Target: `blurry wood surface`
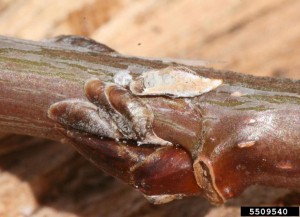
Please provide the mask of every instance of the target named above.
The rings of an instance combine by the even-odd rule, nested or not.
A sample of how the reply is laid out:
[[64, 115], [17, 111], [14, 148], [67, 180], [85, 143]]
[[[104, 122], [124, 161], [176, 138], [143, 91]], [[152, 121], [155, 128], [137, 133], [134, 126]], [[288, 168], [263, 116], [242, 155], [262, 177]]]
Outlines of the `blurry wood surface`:
[[[300, 79], [300, 63], [298, 59], [300, 55], [300, 0], [278, 0], [268, 1], [236, 0], [200, 1], [188, 0], [80, 0], [75, 1], [67, 0], [0, 0], [0, 34], [22, 38], [40, 40], [62, 34], [74, 34], [88, 36], [113, 48], [122, 53], [139, 56], [168, 57], [211, 60], [215, 67], [259, 75], [278, 76]], [[0, 217], [13, 216], [57, 216], [61, 217], [110, 216], [126, 216], [130, 217], [145, 216], [173, 216], [177, 217], [188, 216], [212, 217], [217, 216], [240, 216], [240, 205], [283, 205], [300, 204], [300, 194], [287, 190], [254, 186], [245, 192], [240, 198], [230, 201], [223, 206], [217, 207], [211, 205], [201, 197], [189, 198], [163, 205], [155, 206], [148, 203], [139, 192], [102, 173], [77, 154], [71, 147], [54, 142], [25, 136], [7, 135], [0, 135]]]

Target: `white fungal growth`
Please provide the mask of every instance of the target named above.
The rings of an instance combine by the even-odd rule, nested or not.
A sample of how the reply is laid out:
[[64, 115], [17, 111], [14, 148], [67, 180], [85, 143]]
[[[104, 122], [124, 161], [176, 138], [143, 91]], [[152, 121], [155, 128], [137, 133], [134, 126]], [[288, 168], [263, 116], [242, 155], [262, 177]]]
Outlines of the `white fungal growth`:
[[128, 86], [129, 84], [132, 80], [132, 76], [130, 75], [130, 71], [128, 70], [122, 70], [118, 72], [114, 75], [114, 83], [115, 83], [122, 86]]
[[222, 84], [222, 80], [203, 77], [198, 75], [193, 71], [186, 68], [180, 67], [169, 67], [159, 70], [154, 70], [145, 72], [140, 76], [130, 82], [130, 89], [134, 94], [139, 95], [168, 95], [174, 97], [192, 97], [197, 96], [210, 91]]

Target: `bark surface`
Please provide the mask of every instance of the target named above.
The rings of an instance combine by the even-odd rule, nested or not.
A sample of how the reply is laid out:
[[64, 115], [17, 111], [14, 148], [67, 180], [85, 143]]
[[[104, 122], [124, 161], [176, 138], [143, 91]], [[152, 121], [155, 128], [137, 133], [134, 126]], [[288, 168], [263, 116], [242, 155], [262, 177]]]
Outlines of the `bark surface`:
[[[156, 97], [146, 97], [141, 100], [150, 106], [157, 118], [153, 127], [161, 138], [180, 145], [189, 153], [195, 163], [194, 167], [199, 175], [197, 181], [202, 188], [210, 190], [204, 194], [208, 199], [222, 201], [237, 196], [248, 186], [255, 184], [260, 184], [293, 188], [299, 188], [300, 166], [299, 160], [300, 146], [300, 81], [293, 81], [288, 79], [260, 78], [227, 71], [220, 71], [210, 68], [185, 66], [194, 71], [199, 75], [213, 79], [221, 79], [224, 83], [219, 87], [202, 95], [188, 99], [193, 108], [198, 110], [202, 119], [191, 126], [201, 125], [201, 132], [197, 127], [193, 128], [200, 134], [199, 139], [190, 143], [190, 138], [176, 133], [169, 135], [176, 129], [166, 120], [179, 121], [178, 125], [190, 126], [191, 122], [183, 123], [174, 115], [164, 113], [160, 108], [164, 106], [168, 107], [172, 102], [176, 105], [184, 104], [185, 99], [175, 99], [160, 96]], [[4, 133], [15, 133], [41, 137], [59, 141], [66, 138], [54, 128], [55, 122], [48, 117], [48, 109], [54, 103], [67, 99], [79, 99], [88, 101], [83, 89], [86, 81], [92, 78], [96, 78], [106, 82], [113, 82], [115, 74], [121, 71], [129, 72], [134, 78], [149, 70], [160, 69], [170, 66], [183, 66], [175, 62], [156, 61], [120, 55], [116, 51], [88, 39], [73, 37], [64, 37], [44, 42], [33, 42], [16, 39], [0, 37], [0, 130]], [[3, 152], [14, 150], [13, 145], [3, 145]], [[72, 151], [67, 150], [71, 155], [75, 155]], [[38, 194], [43, 195], [42, 190]]]

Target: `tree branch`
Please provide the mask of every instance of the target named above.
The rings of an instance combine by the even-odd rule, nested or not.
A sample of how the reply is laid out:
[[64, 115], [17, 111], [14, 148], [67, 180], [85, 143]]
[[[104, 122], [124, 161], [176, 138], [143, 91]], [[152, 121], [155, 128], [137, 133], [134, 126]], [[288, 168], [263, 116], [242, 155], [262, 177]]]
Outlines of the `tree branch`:
[[[165, 202], [171, 199], [164, 196], [178, 195], [172, 199], [184, 196], [202, 194], [215, 203], [220, 203], [239, 194], [248, 186], [254, 184], [300, 188], [300, 81], [258, 77], [197, 66], [185, 66], [180, 63], [161, 60], [153, 60], [126, 56], [92, 40], [80, 37], [70, 36], [42, 42], [34, 42], [4, 37], [0, 37], [0, 132], [23, 134], [48, 138], [59, 141], [63, 140], [74, 145], [84, 155], [104, 170], [138, 188], [157, 202]], [[164, 178], [147, 179], [147, 175], [165, 173], [147, 165], [155, 165], [162, 166], [173, 157], [182, 163], [174, 163], [170, 174]], [[182, 80], [190, 76], [198, 80], [199, 88], [203, 87], [205, 78], [211, 86], [210, 91], [204, 91], [192, 96], [186, 95], [198, 85], [190, 89]], [[104, 162], [115, 162], [117, 157], [111, 155], [116, 146], [139, 156], [137, 160], [131, 155], [118, 157], [127, 162], [129, 166], [112, 167]], [[96, 120], [89, 115], [94, 113], [101, 116], [99, 122], [105, 120], [105, 124], [111, 124], [109, 129], [99, 129], [90, 124]], [[131, 85], [136, 84], [134, 92], [127, 85], [116, 84], [119, 75], [130, 75]], [[157, 91], [147, 95], [143, 86], [150, 74]], [[167, 90], [166, 86], [158, 86], [166, 81], [163, 75], [171, 79], [175, 88]], [[178, 184], [178, 171], [182, 172], [186, 184]], [[149, 162], [148, 156], [154, 155], [164, 160]], [[139, 111], [143, 111], [142, 115], [129, 107], [130, 102]], [[215, 87], [211, 85], [216, 79], [223, 82]], [[165, 147], [163, 141], [174, 146], [161, 149], [156, 147]], [[181, 73], [186, 73], [180, 80], [175, 77]], [[123, 128], [124, 124], [130, 126], [128, 132]], [[119, 140], [126, 141], [129, 145], [120, 144]], [[159, 186], [174, 186], [158, 190]], [[116, 126], [116, 132], [109, 132], [112, 127]], [[145, 125], [140, 121], [144, 119], [149, 122]], [[156, 146], [144, 146], [139, 144], [151, 144]], [[176, 152], [175, 145], [181, 146]], [[103, 144], [110, 149], [103, 149]], [[118, 114], [120, 119], [114, 119]], [[105, 140], [100, 139], [104, 134]], [[130, 175], [123, 175], [124, 171]], [[178, 73], [172, 74], [176, 69]]]

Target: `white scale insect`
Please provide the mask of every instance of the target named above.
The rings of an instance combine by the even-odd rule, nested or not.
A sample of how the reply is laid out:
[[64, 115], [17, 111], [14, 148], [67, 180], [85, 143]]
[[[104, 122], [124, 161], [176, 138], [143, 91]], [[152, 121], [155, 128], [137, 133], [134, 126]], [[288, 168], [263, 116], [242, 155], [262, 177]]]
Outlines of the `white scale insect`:
[[218, 79], [214, 79], [203, 77], [197, 74], [193, 71], [187, 68], [183, 67], [170, 67], [158, 70], [153, 70], [145, 72], [136, 78], [133, 79], [129, 71], [125, 70], [118, 73], [114, 76], [114, 82], [119, 85], [124, 86], [129, 86], [130, 91], [135, 95], [167, 95], [174, 98], [179, 97], [194, 97], [210, 91], [222, 84], [222, 80]]

